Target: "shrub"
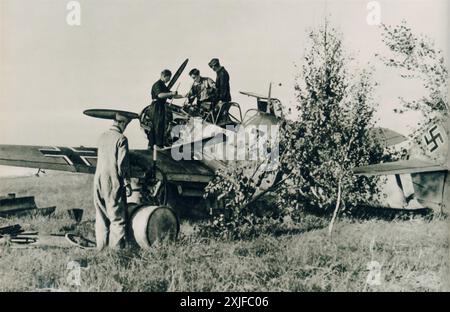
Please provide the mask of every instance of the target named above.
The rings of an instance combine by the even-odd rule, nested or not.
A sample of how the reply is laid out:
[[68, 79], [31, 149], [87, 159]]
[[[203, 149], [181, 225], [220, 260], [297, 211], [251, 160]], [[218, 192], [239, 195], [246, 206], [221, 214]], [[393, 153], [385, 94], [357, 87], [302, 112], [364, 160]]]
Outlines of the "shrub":
[[296, 84], [298, 120], [287, 122], [281, 137], [280, 152], [283, 172], [291, 175], [290, 181], [283, 186], [280, 198], [280, 205], [295, 207], [294, 213], [306, 209], [327, 213], [343, 202], [349, 207], [372, 199], [377, 192], [377, 179], [372, 177], [356, 176], [352, 174], [352, 168], [363, 165], [377, 163], [383, 158], [383, 148], [370, 130], [375, 126], [374, 118], [375, 106], [373, 102], [372, 92], [375, 86], [370, 69], [355, 70], [351, 58], [347, 56], [343, 48], [342, 35], [326, 22], [325, 27], [309, 32], [310, 40]]
[[200, 228], [200, 234], [203, 236], [210, 236], [219, 237], [225, 239], [242, 239], [255, 237], [262, 234], [271, 233], [273, 229], [281, 224], [284, 213], [283, 209], [273, 204], [269, 197], [261, 197], [256, 199], [260, 194], [259, 185], [265, 174], [258, 170], [261, 164], [257, 164], [243, 161], [229, 167], [217, 171], [214, 179], [210, 182], [206, 188], [205, 197], [215, 203], [214, 212], [210, 221], [202, 224]]

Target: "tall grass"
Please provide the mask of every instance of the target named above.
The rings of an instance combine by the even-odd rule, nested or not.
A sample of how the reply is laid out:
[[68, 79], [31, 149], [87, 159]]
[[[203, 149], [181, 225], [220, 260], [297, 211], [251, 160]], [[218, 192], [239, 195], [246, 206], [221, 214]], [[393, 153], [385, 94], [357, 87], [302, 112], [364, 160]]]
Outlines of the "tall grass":
[[[50, 290], [79, 291], [431, 291], [448, 290], [449, 234], [447, 220], [441, 219], [428, 220], [418, 219], [391, 222], [376, 220], [359, 222], [347, 219], [340, 220], [335, 229], [333, 240], [328, 239], [325, 220], [308, 215], [287, 234], [262, 236], [253, 240], [237, 241], [223, 241], [201, 238], [195, 235], [194, 225], [185, 220], [182, 225], [180, 239], [174, 243], [156, 246], [151, 250], [96, 251], [73, 248], [49, 248], [15, 249], [6, 246], [0, 247], [0, 291], [46, 291]], [[51, 176], [1, 179], [0, 194], [16, 192], [18, 196], [35, 195], [39, 207], [57, 205], [57, 214], [52, 217], [32, 217], [17, 219], [0, 219], [0, 225], [19, 223], [25, 227], [47, 233], [54, 233], [70, 231], [80, 232], [89, 237], [93, 236], [93, 210], [91, 202], [92, 177], [73, 174]], [[81, 286], [71, 286], [67, 279], [69, 272], [67, 265], [71, 261], [76, 261], [85, 267], [81, 269]], [[372, 260], [381, 263], [381, 285], [368, 285], [366, 281], [369, 273], [367, 265]], [[64, 210], [76, 207], [85, 209], [84, 222], [79, 226], [70, 220]]]

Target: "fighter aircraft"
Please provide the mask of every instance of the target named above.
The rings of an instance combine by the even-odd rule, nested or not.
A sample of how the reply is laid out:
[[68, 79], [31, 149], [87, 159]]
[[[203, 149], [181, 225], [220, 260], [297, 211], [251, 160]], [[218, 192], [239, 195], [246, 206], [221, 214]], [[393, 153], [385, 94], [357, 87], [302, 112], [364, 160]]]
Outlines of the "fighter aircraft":
[[407, 151], [402, 160], [354, 168], [354, 174], [384, 176], [381, 182], [382, 193], [378, 201], [369, 204], [373, 206], [402, 209], [418, 209], [427, 208], [439, 213], [448, 213], [450, 208], [450, 180], [449, 176], [450, 162], [450, 146], [448, 142], [449, 121], [442, 118], [436, 118], [425, 127], [417, 132], [410, 141], [402, 140], [396, 140], [394, 144], [387, 144], [395, 147], [407, 144]]
[[[181, 216], [201, 216], [209, 212], [203, 197], [204, 188], [213, 177], [216, 170], [227, 165], [227, 160], [213, 157], [215, 152], [223, 150], [217, 147], [235, 146], [239, 143], [235, 140], [231, 140], [241, 126], [276, 125], [279, 119], [276, 115], [274, 107], [282, 104], [279, 100], [271, 97], [269, 91], [269, 96], [262, 96], [249, 93], [244, 93], [257, 99], [258, 108], [250, 110], [243, 119], [239, 104], [234, 102], [229, 105], [228, 116], [228, 124], [216, 124], [202, 120], [200, 136], [192, 135], [199, 120], [185, 113], [180, 107], [173, 104], [169, 105], [170, 110], [176, 123], [183, 124], [184, 133], [173, 145], [166, 148], [156, 148], [130, 150], [130, 158], [133, 195], [127, 201], [139, 204], [169, 205]], [[54, 170], [90, 174], [94, 174], [97, 160], [97, 147], [75, 147], [53, 146], [0, 145], [0, 165]], [[85, 115], [100, 118], [109, 118], [121, 110], [91, 109], [84, 111]], [[146, 107], [138, 116], [141, 128], [146, 132], [149, 128], [148, 110]], [[261, 188], [266, 188], [274, 183], [277, 176], [274, 168], [273, 172], [267, 175]], [[171, 88], [181, 74], [188, 61], [186, 59], [167, 86]], [[172, 156], [181, 151], [184, 156], [190, 147], [192, 151], [189, 158], [176, 159]], [[198, 143], [202, 143], [200, 150], [194, 148]], [[218, 120], [212, 117], [212, 121]]]

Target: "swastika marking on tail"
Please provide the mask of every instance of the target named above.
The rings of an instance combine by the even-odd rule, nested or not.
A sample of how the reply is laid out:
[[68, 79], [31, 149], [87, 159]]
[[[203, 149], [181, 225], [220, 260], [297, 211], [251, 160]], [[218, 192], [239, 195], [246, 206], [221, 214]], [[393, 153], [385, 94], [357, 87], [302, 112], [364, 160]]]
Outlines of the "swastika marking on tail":
[[[439, 148], [440, 144], [439, 141], [440, 141], [442, 145], [444, 142], [443, 138], [440, 132], [435, 130], [437, 130], [437, 125], [435, 125], [428, 131], [429, 137], [426, 134], [424, 137], [425, 141], [427, 145], [430, 149], [430, 152], [434, 152], [435, 150]], [[431, 149], [430, 147], [431, 144]]]

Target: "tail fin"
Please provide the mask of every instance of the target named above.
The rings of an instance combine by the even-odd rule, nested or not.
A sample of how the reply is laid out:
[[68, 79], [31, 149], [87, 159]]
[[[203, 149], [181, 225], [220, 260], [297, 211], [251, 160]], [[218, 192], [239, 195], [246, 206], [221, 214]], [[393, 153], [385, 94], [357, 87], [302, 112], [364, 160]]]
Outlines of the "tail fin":
[[447, 164], [447, 158], [449, 155], [449, 150], [448, 133], [447, 124], [441, 121], [434, 120], [425, 127], [420, 130], [418, 130], [412, 141], [412, 145], [408, 152], [408, 158], [435, 162], [438, 164]]

